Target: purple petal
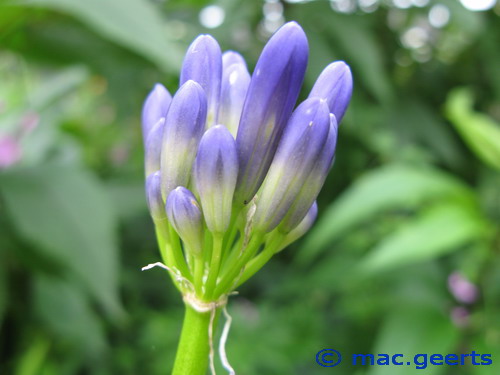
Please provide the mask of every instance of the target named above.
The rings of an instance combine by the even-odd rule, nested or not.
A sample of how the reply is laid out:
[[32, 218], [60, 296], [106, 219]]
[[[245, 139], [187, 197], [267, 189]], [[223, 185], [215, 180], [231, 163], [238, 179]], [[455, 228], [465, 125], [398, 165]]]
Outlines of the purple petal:
[[145, 170], [146, 176], [148, 176], [156, 171], [160, 170], [161, 154], [162, 145], [163, 141], [163, 135], [165, 123], [165, 118], [161, 118], [150, 131], [147, 137], [145, 149]]
[[146, 195], [148, 207], [151, 215], [154, 220], [161, 220], [166, 218], [166, 214], [161, 192], [161, 180], [160, 173], [161, 172], [157, 171], [153, 173], [148, 175], [146, 179]]
[[223, 53], [222, 56], [223, 71], [229, 67], [231, 65], [236, 64], [243, 65], [246, 69], [247, 67], [246, 63], [243, 57], [238, 53], [230, 50]]
[[161, 166], [162, 186], [163, 196], [167, 197], [170, 191], [178, 186], [188, 186], [191, 171], [197, 148], [205, 127], [207, 108], [205, 93], [199, 84], [193, 81], [188, 81], [178, 90], [173, 99], [166, 118], [161, 155]]
[[146, 143], [149, 133], [156, 123], [162, 118], [166, 116], [169, 107], [172, 99], [172, 97], [166, 88], [161, 83], [157, 83], [147, 97], [144, 103], [142, 111], [142, 129], [144, 142]]
[[353, 88], [353, 82], [351, 70], [345, 62], [341, 61], [336, 61], [326, 67], [319, 76], [308, 97], [318, 97], [327, 100], [330, 112], [334, 114], [339, 124], [340, 123], [350, 102]]
[[180, 84], [182, 85], [190, 79], [200, 84], [206, 94], [208, 106], [208, 110], [207, 127], [217, 124], [217, 119], [220, 96], [222, 69], [222, 60], [220, 47], [215, 39], [209, 35], [200, 35], [193, 41], [188, 50], [185, 57], [180, 77]]
[[238, 163], [235, 140], [229, 132], [223, 125], [218, 125], [206, 131], [201, 140], [194, 166], [194, 178], [196, 187], [199, 194], [207, 226], [211, 232], [222, 233], [226, 231], [229, 225], [231, 217], [232, 201], [238, 173]]
[[[328, 136], [330, 124], [330, 115], [326, 101], [318, 98], [311, 98], [303, 102], [294, 112], [285, 130], [267, 175], [258, 194], [257, 209], [253, 221], [254, 228], [267, 232], [275, 228], [285, 216], [296, 199], [308, 177], [317, 162]], [[312, 205], [311, 201], [307, 209]]]
[[186, 188], [180, 186], [170, 192], [167, 199], [166, 206], [166, 210], [169, 221], [189, 250], [195, 255], [201, 254], [204, 237], [201, 211], [198, 203], [194, 195]]
[[224, 67], [223, 74], [221, 92], [221, 101], [219, 109], [219, 123], [227, 127], [233, 136], [236, 137], [238, 127], [244, 102], [250, 82], [250, 76], [244, 64], [240, 63], [234, 63], [227, 67]]
[[306, 36], [300, 26], [294, 22], [289, 22], [280, 28], [271, 38], [264, 48], [252, 76], [242, 113], [237, 136], [237, 146], [240, 166], [236, 196], [239, 204], [248, 203], [256, 193], [264, 179], [277, 147], [279, 140], [297, 99], [303, 80], [308, 58], [308, 45]]
[[317, 197], [333, 164], [336, 146], [338, 126], [334, 115], [330, 113], [330, 122], [328, 135], [317, 160], [314, 164], [309, 174], [306, 178], [303, 186], [297, 195], [292, 206], [286, 214], [280, 226], [280, 231], [287, 233], [289, 232], [300, 223], [307, 213], [310, 207]]
[[300, 238], [306, 233], [307, 233], [314, 223], [317, 217], [318, 211], [318, 206], [316, 200], [314, 202], [301, 222], [287, 234], [284, 240], [283, 248], [294, 242]]

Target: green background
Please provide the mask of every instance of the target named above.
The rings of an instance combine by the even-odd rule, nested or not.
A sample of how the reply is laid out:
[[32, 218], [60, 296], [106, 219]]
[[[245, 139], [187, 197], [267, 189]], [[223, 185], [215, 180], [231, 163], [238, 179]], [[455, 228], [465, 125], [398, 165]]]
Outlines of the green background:
[[[1, 1], [0, 6], [0, 153], [14, 158], [0, 167], [0, 374], [28, 375], [95, 374], [169, 374], [184, 312], [181, 299], [163, 270], [140, 271], [141, 267], [159, 259], [152, 225], [144, 202], [140, 113], [143, 99], [156, 81], [175, 93], [183, 53], [196, 35], [209, 32], [218, 39], [222, 48], [240, 50], [252, 69], [271, 31], [285, 21], [298, 20], [309, 38], [311, 55], [301, 98], [305, 98], [320, 71], [332, 60], [343, 59], [352, 67], [355, 85], [352, 103], [340, 129], [336, 163], [319, 198], [319, 219], [308, 235], [277, 256], [230, 301], [229, 310], [234, 319], [226, 351], [238, 374], [370, 374], [500, 374], [500, 3], [488, 11], [472, 12], [456, 0], [324, 1], [269, 3], [245, 0], [225, 1], [69, 0]], [[331, 370], [316, 365], [315, 354], [323, 348], [335, 348], [348, 357], [350, 353], [471, 353], [493, 353], [493, 366], [432, 366], [420, 371], [411, 366], [350, 366], [347, 362]], [[478, 287], [478, 298], [471, 304], [459, 303], [448, 288], [448, 276], [457, 271]], [[226, 12], [222, 25], [209, 30], [200, 23], [199, 14], [209, 4]], [[458, 311], [466, 317], [451, 318]]]

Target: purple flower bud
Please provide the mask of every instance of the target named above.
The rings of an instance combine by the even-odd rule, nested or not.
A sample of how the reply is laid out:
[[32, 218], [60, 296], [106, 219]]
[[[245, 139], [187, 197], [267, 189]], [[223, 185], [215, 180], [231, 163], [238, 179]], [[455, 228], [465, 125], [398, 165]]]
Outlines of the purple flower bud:
[[288, 233], [285, 238], [282, 247], [282, 249], [286, 247], [300, 238], [311, 228], [317, 218], [318, 210], [317, 202], [315, 201], [308, 211], [306, 215], [299, 224]]
[[201, 139], [194, 166], [194, 178], [196, 187], [199, 194], [207, 226], [211, 232], [220, 233], [224, 233], [227, 229], [229, 225], [231, 217], [232, 201], [238, 173], [238, 163], [235, 140], [229, 132], [223, 125], [218, 125], [207, 130]]
[[350, 102], [353, 86], [353, 81], [351, 71], [348, 65], [342, 61], [336, 61], [326, 67], [319, 76], [308, 97], [318, 97], [327, 100], [330, 112], [334, 114], [338, 123], [340, 123]]
[[282, 133], [296, 102], [303, 80], [308, 58], [308, 45], [306, 36], [300, 26], [294, 22], [289, 22], [280, 28], [270, 39], [264, 48], [252, 76], [247, 95], [243, 108], [236, 141], [239, 159], [239, 172], [237, 190], [236, 194], [238, 203], [247, 203], [252, 199], [262, 183], [272, 161]]
[[[258, 194], [257, 208], [253, 220], [254, 229], [268, 232], [274, 229], [286, 215], [305, 183], [309, 174], [317, 162], [329, 133], [330, 117], [328, 106], [324, 100], [317, 98], [311, 98], [303, 102], [294, 112], [285, 130], [267, 175]], [[304, 213], [305, 215], [313, 202], [311, 200]]]
[[308, 176], [304, 179], [304, 183], [299, 193], [297, 194], [293, 204], [287, 213], [279, 227], [280, 231], [287, 233], [289, 232], [300, 223], [317, 197], [333, 164], [336, 146], [338, 125], [334, 115], [330, 113], [330, 122], [328, 135], [319, 155]]
[[163, 134], [163, 142], [161, 156], [161, 165], [162, 187], [163, 196], [166, 197], [172, 190], [178, 186], [187, 186], [189, 182], [192, 167], [199, 141], [202, 137], [205, 126], [207, 107], [205, 93], [199, 84], [193, 81], [188, 81], [178, 90], [173, 99], [165, 121], [165, 128]]
[[181, 239], [185, 244], [188, 250], [196, 256], [200, 255], [202, 251], [204, 236], [201, 210], [195, 196], [186, 188], [179, 186], [170, 192], [167, 199], [166, 206], [166, 210], [169, 221]]
[[223, 53], [222, 56], [223, 71], [233, 64], [237, 64], [242, 65], [246, 68], [247, 68], [246, 63], [243, 57], [238, 53], [230, 50]]
[[180, 77], [180, 83], [181, 85], [190, 80], [199, 83], [204, 90], [206, 95], [208, 107], [207, 127], [217, 124], [217, 119], [220, 96], [222, 69], [222, 60], [220, 47], [215, 39], [209, 35], [200, 35], [193, 41], [188, 50], [185, 57]]
[[219, 109], [219, 115], [218, 119], [219, 123], [227, 127], [233, 136], [236, 137], [238, 127], [240, 120], [242, 110], [250, 81], [250, 76], [244, 63], [235, 63], [224, 67], [222, 79], [221, 96], [221, 101]]
[[146, 197], [149, 210], [152, 217], [154, 221], [159, 221], [167, 218], [164, 203], [162, 198], [161, 189], [161, 178], [160, 173], [161, 172], [157, 171], [153, 173], [148, 175], [146, 179]]
[[157, 83], [147, 97], [144, 103], [142, 111], [142, 130], [144, 143], [147, 142], [148, 135], [157, 122], [162, 118], [166, 116], [169, 107], [172, 99], [171, 95], [163, 85]]
[[163, 135], [165, 122], [165, 118], [161, 118], [153, 127], [150, 131], [148, 135], [146, 140], [145, 151], [145, 171], [147, 177], [152, 173], [160, 169], [161, 153], [162, 146], [163, 140]]

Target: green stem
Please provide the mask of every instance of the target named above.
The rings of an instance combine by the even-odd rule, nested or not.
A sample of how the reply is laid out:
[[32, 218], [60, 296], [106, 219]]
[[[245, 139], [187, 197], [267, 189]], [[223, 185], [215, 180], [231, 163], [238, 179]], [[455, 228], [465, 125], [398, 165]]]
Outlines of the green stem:
[[279, 249], [281, 245], [285, 235], [277, 234], [271, 238], [269, 242], [261, 253], [256, 256], [256, 257], [249, 261], [237, 283], [235, 287], [238, 287], [246, 281], [262, 268], [271, 258]]
[[[211, 312], [201, 313], [196, 311], [191, 307], [186, 304], [186, 309], [179, 345], [178, 347], [172, 375], [206, 375], [208, 365], [210, 348], [209, 341], [209, 329], [211, 318]], [[215, 326], [212, 331], [215, 332]]]
[[[159, 229], [159, 225], [155, 225], [156, 229], [157, 242], [159, 247], [159, 250], [163, 263], [167, 266], [171, 268], [178, 268], [173, 257], [172, 251], [167, 240], [165, 235], [166, 231]], [[177, 289], [182, 293], [183, 291], [181, 286], [176, 279], [176, 278], [170, 271], [168, 273], [174, 284]]]
[[197, 256], [196, 255], [194, 262], [194, 285], [197, 297], [201, 299], [203, 292], [202, 288], [203, 284], [204, 266], [204, 260], [202, 255], [201, 254]]
[[209, 268], [209, 273], [207, 278], [206, 289], [205, 291], [207, 300], [211, 300], [213, 296], [216, 283], [219, 272], [220, 267], [222, 250], [223, 240], [223, 236], [219, 234], [214, 233], [213, 238], [213, 246], [212, 257], [211, 262]]
[[193, 280], [192, 275], [187, 265], [186, 260], [184, 257], [177, 233], [169, 223], [169, 236], [168, 241], [170, 242], [174, 259], [178, 269], [185, 278], [191, 281]]
[[255, 233], [253, 237], [250, 240], [246, 247], [242, 249], [239, 258], [231, 268], [228, 268], [228, 272], [223, 276], [221, 280], [217, 286], [214, 294], [215, 298], [219, 298], [222, 295], [231, 291], [230, 289], [234, 286], [235, 280], [238, 276], [243, 268], [248, 262], [253, 257], [260, 247], [263, 236], [263, 234], [259, 233]]

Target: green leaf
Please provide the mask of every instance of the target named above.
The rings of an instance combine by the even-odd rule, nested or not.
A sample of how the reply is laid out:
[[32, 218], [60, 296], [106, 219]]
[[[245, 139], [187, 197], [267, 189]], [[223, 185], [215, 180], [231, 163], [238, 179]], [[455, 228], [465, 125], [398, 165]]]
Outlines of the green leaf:
[[0, 262], [0, 325], [2, 324], [5, 312], [7, 310], [8, 294], [6, 271], [2, 262], [1, 264]]
[[320, 213], [320, 218], [307, 237], [303, 247], [305, 251], [300, 252], [297, 261], [302, 262], [309, 262], [324, 248], [353, 227], [362, 223], [374, 216], [388, 210], [400, 208], [408, 209], [417, 207], [426, 201], [443, 197], [461, 197], [465, 199], [472, 199], [469, 190], [457, 180], [441, 172], [431, 169], [418, 169], [413, 167], [397, 165], [391, 165], [369, 172], [363, 176], [332, 205], [324, 213]]
[[170, 41], [166, 23], [162, 19], [159, 11], [151, 2], [144, 0], [87, 0], [83, 1], [77, 0], [20, 0], [16, 4], [30, 5], [43, 7], [66, 13], [82, 21], [104, 37], [109, 39], [145, 57], [156, 64], [161, 68], [168, 72], [176, 71], [181, 62], [183, 54], [179, 46]]
[[473, 111], [473, 97], [471, 91], [465, 88], [460, 88], [452, 91], [448, 96], [446, 103], [446, 113], [448, 118], [453, 124], [471, 149], [476, 155], [480, 159], [485, 163], [500, 171], [500, 126], [489, 117], [484, 114]]
[[[460, 337], [458, 329], [452, 323], [450, 317], [431, 308], [417, 308], [412, 305], [412, 309], [402, 308], [393, 312], [384, 322], [372, 353], [403, 354], [403, 365], [373, 366], [368, 375], [390, 375], [395, 374], [400, 375], [415, 374], [421, 371], [431, 375], [442, 374], [448, 370], [448, 366], [430, 365], [428, 356], [426, 369], [417, 370], [413, 362], [415, 354], [430, 354], [438, 353], [443, 354], [454, 353]], [[424, 358], [418, 357], [419, 362], [423, 363]], [[413, 363], [409, 366], [407, 362]], [[401, 361], [401, 357], [396, 360]]]
[[458, 205], [449, 203], [445, 203], [431, 208], [416, 218], [403, 225], [398, 231], [386, 237], [373, 249], [359, 266], [360, 270], [367, 273], [378, 272], [434, 258], [455, 250], [471, 241], [483, 238], [486, 233], [485, 223], [474, 214]]
[[91, 355], [97, 355], [104, 349], [104, 336], [97, 316], [92, 310], [84, 293], [69, 282], [39, 275], [35, 279], [34, 289], [35, 297], [35, 311], [44, 324], [48, 328], [63, 341], [68, 341], [85, 353]]
[[111, 314], [118, 315], [121, 311], [120, 303], [118, 299], [118, 279], [117, 240], [116, 236], [117, 222], [104, 189], [93, 175], [71, 166], [45, 166], [10, 171], [0, 175], [0, 189], [9, 217], [20, 236], [35, 246], [43, 255], [60, 263], [67, 273], [77, 278]]

